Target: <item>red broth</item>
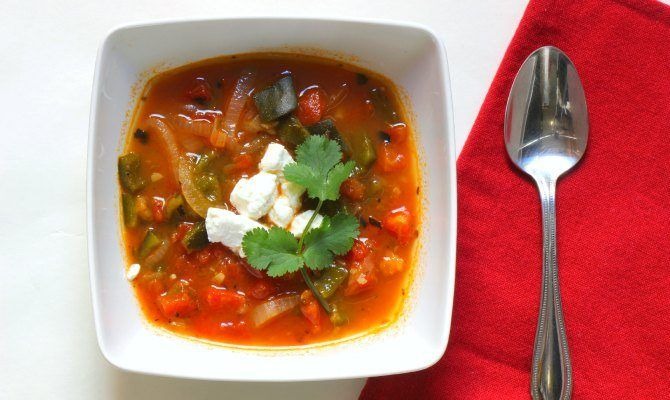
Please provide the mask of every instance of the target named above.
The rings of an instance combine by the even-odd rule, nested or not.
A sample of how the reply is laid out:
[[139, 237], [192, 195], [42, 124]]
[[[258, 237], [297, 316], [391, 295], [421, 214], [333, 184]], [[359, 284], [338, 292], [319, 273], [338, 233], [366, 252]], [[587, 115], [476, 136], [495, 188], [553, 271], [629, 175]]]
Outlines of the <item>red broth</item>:
[[[128, 263], [139, 263], [142, 267], [132, 283], [146, 318], [154, 324], [183, 335], [232, 344], [267, 346], [293, 346], [338, 340], [384, 327], [397, 317], [411, 276], [421, 219], [418, 162], [413, 132], [393, 84], [381, 76], [334, 60], [295, 55], [261, 53], [207, 60], [155, 75], [145, 87], [128, 132], [124, 154], [133, 153], [139, 160], [140, 187], [132, 191], [122, 184], [123, 235]], [[259, 171], [258, 164], [270, 142], [281, 143], [295, 157], [295, 146], [277, 133], [277, 122], [259, 123], [257, 107], [249, 95], [245, 97], [235, 134], [221, 138], [211, 133], [224, 117], [240, 75], [248, 73], [253, 75], [252, 95], [286, 75], [291, 75], [299, 106], [291, 113], [306, 127], [331, 118], [344, 143], [355, 143], [356, 151], [364, 150], [376, 155], [368, 167], [360, 167], [360, 154], [345, 153], [345, 158], [359, 158], [359, 167], [342, 186], [340, 200], [324, 207], [323, 214], [343, 209], [360, 219], [360, 235], [349, 253], [336, 258], [336, 264], [348, 270], [348, 275], [328, 301], [338, 312], [330, 316], [314, 301], [299, 273], [273, 278], [250, 266], [245, 259], [220, 243], [210, 243], [200, 250], [188, 252], [182, 242], [184, 235], [202, 219], [181, 196], [183, 188], [171, 165], [169, 152], [155, 121], [160, 120], [171, 130], [179, 156], [198, 158], [208, 154], [213, 160], [208, 167], [213, 173], [216, 196], [222, 207], [235, 211], [229, 200], [231, 190], [240, 178], [252, 176]], [[254, 323], [254, 310], [273, 300], [301, 296], [298, 304], [259, 326]], [[142, 243], [150, 230], [160, 244], [141, 255]], [[315, 208], [315, 202], [303, 194], [301, 211]], [[314, 280], [320, 280], [319, 271], [310, 273]], [[223, 138], [223, 148], [212, 145]], [[266, 216], [258, 221], [268, 224]]]

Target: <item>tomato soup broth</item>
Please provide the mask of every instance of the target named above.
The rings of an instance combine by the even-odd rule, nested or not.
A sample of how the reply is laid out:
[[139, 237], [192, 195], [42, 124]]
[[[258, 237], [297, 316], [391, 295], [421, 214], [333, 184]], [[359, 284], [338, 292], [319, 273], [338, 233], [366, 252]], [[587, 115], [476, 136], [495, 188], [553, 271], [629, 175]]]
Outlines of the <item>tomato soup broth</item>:
[[[129, 265], [127, 272], [147, 320], [178, 334], [232, 344], [262, 346], [293, 346], [339, 340], [386, 326], [397, 317], [413, 269], [421, 219], [421, 193], [417, 152], [410, 122], [392, 83], [378, 75], [338, 61], [297, 55], [261, 53], [205, 60], [156, 75], [147, 84], [138, 103], [119, 164], [123, 218], [123, 238]], [[360, 231], [346, 254], [335, 254], [331, 267], [304, 271], [320, 292], [313, 294], [301, 273], [297, 271], [274, 277], [250, 264], [242, 248], [216, 241], [209, 220], [214, 208], [227, 218], [245, 218], [247, 226], [274, 227], [272, 212], [259, 217], [231, 201], [233, 191], [242, 179], [252, 181], [274, 142], [296, 160], [296, 150], [306, 138], [319, 135], [328, 137], [342, 148], [342, 162], [353, 160], [355, 167], [340, 187], [338, 200], [324, 202], [319, 214], [327, 218], [342, 212], [354, 217]], [[300, 213], [316, 209], [318, 201], [303, 193], [286, 213], [295, 214], [285, 228], [292, 231]], [[293, 101], [269, 103], [259, 94], [267, 88], [268, 98], [281, 92]], [[285, 183], [281, 170], [270, 177]], [[316, 298], [323, 295], [328, 311]], [[219, 234], [225, 236], [234, 228], [224, 228]]]

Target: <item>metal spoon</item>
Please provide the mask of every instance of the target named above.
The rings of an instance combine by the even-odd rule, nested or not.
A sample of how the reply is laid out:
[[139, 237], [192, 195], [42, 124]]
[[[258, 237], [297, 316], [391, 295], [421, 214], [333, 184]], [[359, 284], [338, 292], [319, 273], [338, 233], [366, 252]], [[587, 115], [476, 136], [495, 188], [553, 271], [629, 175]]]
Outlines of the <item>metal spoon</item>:
[[522, 65], [514, 81], [507, 103], [504, 134], [507, 151], [513, 163], [533, 178], [538, 186], [542, 207], [543, 235], [543, 279], [540, 310], [535, 342], [531, 375], [531, 394], [534, 400], [570, 399], [572, 386], [571, 364], [570, 360], [559, 289], [556, 249], [557, 245], [555, 203], [556, 184], [559, 177], [574, 166], [581, 158], [586, 148], [588, 133], [588, 119], [584, 91], [575, 67], [566, 55], [558, 48], [547, 46], [534, 51]]

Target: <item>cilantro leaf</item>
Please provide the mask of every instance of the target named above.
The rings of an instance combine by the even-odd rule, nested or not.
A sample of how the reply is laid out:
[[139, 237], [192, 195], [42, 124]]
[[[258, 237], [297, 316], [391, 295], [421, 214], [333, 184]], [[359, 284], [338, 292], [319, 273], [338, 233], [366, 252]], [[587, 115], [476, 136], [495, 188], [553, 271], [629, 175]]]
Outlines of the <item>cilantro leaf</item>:
[[330, 265], [333, 261], [334, 255], [342, 255], [349, 251], [353, 244], [353, 240], [359, 235], [359, 226], [358, 221], [354, 216], [347, 214], [337, 214], [332, 219], [325, 217], [322, 223], [319, 227], [312, 229], [305, 235], [303, 257], [306, 265], [311, 269], [321, 269]]
[[284, 229], [277, 227], [272, 227], [269, 231], [262, 228], [256, 228], [246, 234], [243, 239], [242, 246], [249, 262], [254, 268], [261, 270], [267, 270], [267, 274], [272, 277], [275, 277], [299, 270], [303, 265], [303, 260], [301, 256], [297, 254], [298, 246], [298, 241], [291, 233]]
[[322, 200], [337, 200], [341, 183], [347, 178], [353, 169], [355, 164], [351, 161], [344, 164], [340, 162], [342, 155], [339, 144], [320, 135], [312, 135], [296, 149], [296, 162], [286, 166], [283, 171], [287, 180], [303, 186], [307, 189], [308, 196]]

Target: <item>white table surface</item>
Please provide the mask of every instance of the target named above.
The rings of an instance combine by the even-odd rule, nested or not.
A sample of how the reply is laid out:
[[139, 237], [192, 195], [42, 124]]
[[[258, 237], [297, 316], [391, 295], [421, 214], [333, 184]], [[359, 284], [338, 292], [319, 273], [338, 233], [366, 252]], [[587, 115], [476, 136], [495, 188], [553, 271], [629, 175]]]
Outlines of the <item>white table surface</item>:
[[187, 1], [159, 0], [146, 1], [132, 0], [106, 1], [86, 0], [3, 0], [0, 4], [0, 136], [0, 265], [4, 278], [0, 284], [0, 399], [248, 399], [355, 399], [365, 380], [280, 384], [260, 384], [194, 381], [137, 375], [119, 371], [107, 363], [100, 354], [95, 338], [89, 289], [85, 221], [85, 173], [90, 95], [96, 51], [105, 33], [114, 26], [132, 21], [186, 17], [209, 17], [241, 15], [341, 16], [412, 20], [432, 27], [446, 44], [450, 63], [458, 150], [462, 147], [486, 92], [525, 7], [527, 0], [435, 0], [431, 1], [353, 0], [209, 0]]

